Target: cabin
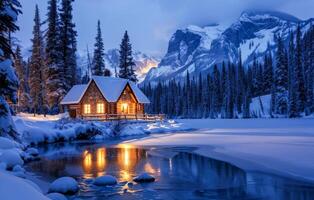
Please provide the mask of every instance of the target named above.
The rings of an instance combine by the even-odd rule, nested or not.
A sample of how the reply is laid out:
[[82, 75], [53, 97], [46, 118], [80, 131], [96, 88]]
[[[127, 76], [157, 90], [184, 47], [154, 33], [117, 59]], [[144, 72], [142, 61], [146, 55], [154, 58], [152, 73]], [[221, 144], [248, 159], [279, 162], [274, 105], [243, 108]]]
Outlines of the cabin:
[[71, 118], [95, 118], [107, 120], [114, 119], [130, 119], [147, 118], [150, 116], [146, 115], [145, 116], [144, 105], [151, 103], [144, 93], [139, 89], [135, 83], [126, 79], [100, 76], [93, 76], [88, 84], [80, 85], [74, 85], [61, 102], [61, 105], [66, 106]]

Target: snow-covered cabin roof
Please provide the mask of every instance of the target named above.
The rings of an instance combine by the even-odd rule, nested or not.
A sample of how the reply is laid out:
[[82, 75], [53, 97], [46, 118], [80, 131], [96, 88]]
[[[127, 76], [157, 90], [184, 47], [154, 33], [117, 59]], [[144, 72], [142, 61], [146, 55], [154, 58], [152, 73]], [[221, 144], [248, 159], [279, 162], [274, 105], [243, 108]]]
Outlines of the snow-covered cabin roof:
[[127, 84], [129, 84], [129, 85], [135, 96], [135, 97], [139, 103], [150, 103], [149, 99], [146, 96], [137, 86], [135, 83], [126, 79], [110, 77], [98, 76], [93, 76], [91, 80], [88, 84], [84, 85], [75, 85], [68, 93], [61, 102], [61, 104], [65, 105], [66, 104], [78, 104], [86, 91], [89, 85], [93, 80], [97, 86], [104, 97], [108, 102], [117, 102], [120, 96]]
[[88, 87], [88, 84], [85, 84], [81, 85], [74, 85], [66, 95], [61, 102], [61, 104], [75, 104], [79, 103], [84, 94]]

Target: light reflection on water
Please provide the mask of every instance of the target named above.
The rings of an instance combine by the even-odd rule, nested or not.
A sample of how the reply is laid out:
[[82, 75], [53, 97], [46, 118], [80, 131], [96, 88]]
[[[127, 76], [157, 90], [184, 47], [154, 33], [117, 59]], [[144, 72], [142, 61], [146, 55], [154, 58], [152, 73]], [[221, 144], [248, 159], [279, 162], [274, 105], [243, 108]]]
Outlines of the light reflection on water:
[[[81, 191], [75, 196], [85, 200], [90, 198], [101, 199], [198, 199], [282, 199], [289, 200], [300, 199], [307, 200], [314, 199], [314, 188], [310, 185], [275, 176], [256, 173], [248, 173], [234, 166], [227, 163], [207, 158], [190, 153], [185, 153], [181, 151], [183, 150], [170, 148], [166, 149], [155, 149], [149, 153], [145, 150], [126, 145], [121, 145], [117, 148], [108, 148], [101, 146], [85, 145], [75, 145], [70, 147], [72, 148], [73, 154], [68, 151], [69, 147], [59, 147], [45, 150], [42, 152], [44, 156], [41, 161], [30, 163], [28, 166], [36, 173], [42, 175], [44, 180], [51, 181], [60, 176], [70, 176], [74, 177], [79, 181]], [[119, 184], [113, 187], [100, 187], [94, 186], [89, 179], [100, 176], [105, 174], [109, 174], [117, 177]], [[127, 184], [137, 175], [145, 171], [156, 177], [156, 182], [148, 184], [135, 184], [131, 186]], [[175, 152], [171, 157], [168, 152]], [[164, 155], [163, 157], [152, 155]]]

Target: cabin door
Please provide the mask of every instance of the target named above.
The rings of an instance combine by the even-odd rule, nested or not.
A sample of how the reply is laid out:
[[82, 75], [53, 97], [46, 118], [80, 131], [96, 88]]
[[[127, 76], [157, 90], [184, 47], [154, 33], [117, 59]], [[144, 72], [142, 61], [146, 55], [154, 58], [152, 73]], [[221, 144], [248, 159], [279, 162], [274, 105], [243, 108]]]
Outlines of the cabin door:
[[70, 117], [72, 118], [76, 118], [76, 109], [70, 109], [69, 112]]

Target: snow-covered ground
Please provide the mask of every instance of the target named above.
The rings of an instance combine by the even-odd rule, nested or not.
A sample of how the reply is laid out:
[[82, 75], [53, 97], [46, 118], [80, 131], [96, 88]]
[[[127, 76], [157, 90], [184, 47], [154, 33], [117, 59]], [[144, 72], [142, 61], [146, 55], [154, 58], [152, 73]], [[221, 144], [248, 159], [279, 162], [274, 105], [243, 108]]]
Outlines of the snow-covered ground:
[[190, 128], [199, 129], [199, 130], [186, 133], [154, 134], [148, 137], [136, 140], [128, 141], [125, 143], [141, 146], [174, 146], [197, 147], [196, 153], [220, 160], [226, 161], [247, 170], [267, 172], [309, 181], [314, 182], [314, 158], [313, 154], [314, 150], [314, 119], [231, 119], [233, 120], [219, 119], [212, 120], [208, 119], [202, 120], [179, 120], [179, 122]]
[[173, 132], [191, 130], [180, 123], [171, 120], [160, 122], [135, 122], [118, 124], [118, 122], [105, 122], [95, 121], [73, 120], [62, 118], [66, 115], [49, 116], [37, 115], [35, 117], [31, 114], [24, 114], [26, 113], [13, 117], [17, 130], [21, 137], [23, 142], [25, 145], [42, 143], [51, 143], [61, 141], [66, 141], [78, 139], [106, 139], [117, 135], [122, 137], [126, 136], [143, 135], [153, 133]]

